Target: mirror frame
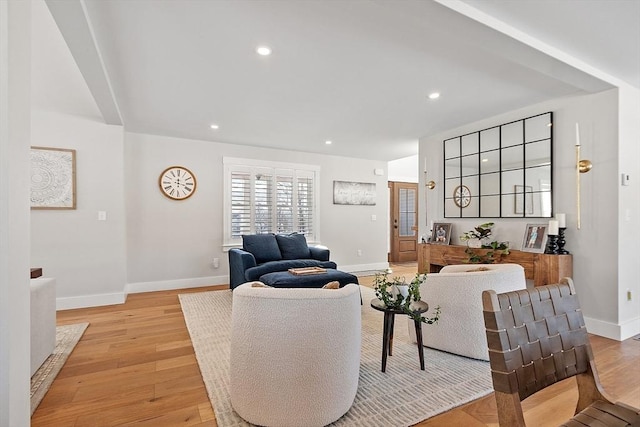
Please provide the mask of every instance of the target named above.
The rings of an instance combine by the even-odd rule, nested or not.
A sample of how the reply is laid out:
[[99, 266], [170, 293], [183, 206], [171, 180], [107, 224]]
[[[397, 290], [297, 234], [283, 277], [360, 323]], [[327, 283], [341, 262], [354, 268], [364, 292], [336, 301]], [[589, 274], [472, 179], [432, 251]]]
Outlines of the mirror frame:
[[[443, 145], [443, 209], [445, 218], [551, 218], [553, 213], [553, 113], [550, 111], [444, 140]], [[483, 158], [499, 159], [496, 165], [483, 165]], [[537, 159], [527, 159], [527, 153], [541, 152], [541, 157]], [[507, 157], [513, 159], [512, 163], [506, 164]], [[539, 175], [534, 183], [533, 175]], [[468, 192], [471, 198], [466, 198]]]

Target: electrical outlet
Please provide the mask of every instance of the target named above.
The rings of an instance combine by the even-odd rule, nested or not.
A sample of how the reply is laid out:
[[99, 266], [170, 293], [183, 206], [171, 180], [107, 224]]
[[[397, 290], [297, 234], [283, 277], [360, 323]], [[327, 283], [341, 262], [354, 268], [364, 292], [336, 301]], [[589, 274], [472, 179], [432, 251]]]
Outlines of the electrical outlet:
[[359, 249], [357, 251], [357, 256], [360, 257], [362, 256], [362, 251], [363, 250]]
[[622, 173], [621, 176], [621, 185], [624, 186], [629, 186], [630, 184], [630, 175], [625, 173]]
[[214, 258], [213, 261], [213, 267], [215, 268], [219, 268], [219, 258]]

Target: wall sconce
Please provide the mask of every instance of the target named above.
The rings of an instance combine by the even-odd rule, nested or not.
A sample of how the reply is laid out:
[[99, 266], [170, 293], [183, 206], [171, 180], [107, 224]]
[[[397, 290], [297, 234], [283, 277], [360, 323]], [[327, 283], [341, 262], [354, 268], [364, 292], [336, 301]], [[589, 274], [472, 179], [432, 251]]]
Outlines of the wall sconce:
[[426, 180], [427, 178], [427, 159], [425, 156], [424, 161], [424, 170], [423, 168], [425, 183], [425, 187], [429, 189], [429, 190], [433, 190], [434, 189], [436, 185], [435, 181], [431, 180], [427, 182]]
[[579, 160], [578, 163], [578, 169], [580, 173], [585, 173], [589, 172], [592, 168], [592, 162], [589, 160]]
[[580, 174], [589, 172], [593, 166], [592, 162], [589, 160], [581, 159], [581, 155], [580, 153], [581, 147], [580, 143], [579, 126], [576, 122], [576, 142], [575, 146], [576, 156], [576, 187], [577, 221], [577, 229], [579, 230], [581, 227], [581, 203], [580, 192], [581, 194], [580, 185]]

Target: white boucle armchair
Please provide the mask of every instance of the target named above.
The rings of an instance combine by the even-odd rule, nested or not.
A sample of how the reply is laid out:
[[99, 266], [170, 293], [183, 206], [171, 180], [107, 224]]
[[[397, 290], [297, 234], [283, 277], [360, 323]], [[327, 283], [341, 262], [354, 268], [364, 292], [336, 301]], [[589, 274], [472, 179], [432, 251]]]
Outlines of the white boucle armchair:
[[233, 293], [230, 358], [230, 397], [233, 408], [240, 417], [253, 424], [264, 426], [295, 427], [324, 426], [337, 420], [349, 410], [354, 401], [358, 385], [361, 347], [361, 312], [360, 291], [358, 285], [350, 284], [338, 289], [262, 288], [246, 283], [235, 288]]
[[[476, 359], [489, 360], [483, 314], [482, 291], [492, 289], [499, 293], [527, 288], [523, 266], [516, 264], [464, 264], [446, 266], [438, 273], [429, 273], [420, 287], [421, 297], [432, 309], [439, 305], [441, 309], [439, 324], [424, 325], [422, 329], [423, 342], [425, 346]], [[413, 320], [409, 324], [409, 333], [413, 342], [417, 342]], [[469, 271], [485, 269], [487, 271]]]

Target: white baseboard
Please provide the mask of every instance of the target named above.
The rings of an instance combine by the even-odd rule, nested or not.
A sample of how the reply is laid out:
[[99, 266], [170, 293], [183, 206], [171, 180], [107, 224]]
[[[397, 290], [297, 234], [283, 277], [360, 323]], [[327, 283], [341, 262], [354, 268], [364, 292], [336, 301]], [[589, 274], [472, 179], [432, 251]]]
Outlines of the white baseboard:
[[351, 273], [352, 272], [364, 271], [375, 270], [385, 270], [390, 267], [388, 262], [382, 262], [380, 263], [363, 264], [355, 265], [338, 265], [338, 270], [347, 272]]
[[110, 305], [123, 304], [126, 299], [125, 292], [120, 293], [102, 294], [67, 297], [60, 297], [56, 298], [56, 310], [65, 310]]
[[56, 299], [56, 310], [63, 310], [122, 304], [126, 301], [126, 296], [131, 293], [137, 293], [189, 288], [202, 287], [221, 284], [228, 284], [229, 280], [228, 275], [222, 276], [214, 276], [197, 278], [181, 279], [161, 281], [130, 283], [125, 285], [125, 292], [117, 293], [88, 295], [68, 297], [60, 297]]
[[634, 336], [640, 334], [640, 317], [626, 322], [620, 325], [621, 334], [621, 340], [625, 340]]
[[128, 283], [125, 288], [126, 294], [135, 293], [169, 290], [202, 287], [229, 283], [229, 276], [226, 275], [222, 276], [213, 276], [194, 278], [147, 282]]
[[633, 319], [622, 324], [617, 324], [596, 319], [584, 317], [586, 327], [588, 332], [593, 334], [620, 341], [622, 341], [640, 333], [640, 318]]

